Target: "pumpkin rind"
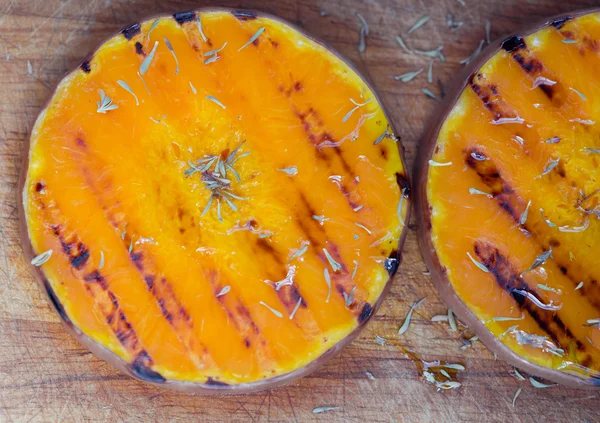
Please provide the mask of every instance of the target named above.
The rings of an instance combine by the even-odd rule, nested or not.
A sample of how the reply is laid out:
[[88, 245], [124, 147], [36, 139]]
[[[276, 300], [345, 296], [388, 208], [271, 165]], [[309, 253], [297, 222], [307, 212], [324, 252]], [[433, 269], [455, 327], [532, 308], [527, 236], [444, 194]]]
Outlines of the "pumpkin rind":
[[[178, 14], [131, 25], [105, 43], [61, 82], [33, 129], [23, 191], [23, 213], [32, 257], [50, 249], [55, 253], [37, 269], [54, 304], [79, 339], [98, 354], [131, 375], [153, 383], [191, 391], [232, 390], [247, 392], [280, 384], [310, 372], [352, 338], [377, 309], [397, 267], [409, 206], [408, 182], [393, 129], [374, 91], [342, 59], [280, 20], [247, 12], [215, 10]], [[232, 197], [216, 196], [210, 207], [205, 172], [189, 172], [205, 155], [219, 155], [223, 161], [239, 146], [238, 157], [228, 169]], [[330, 273], [331, 294], [325, 282], [324, 268]], [[274, 285], [292, 274], [293, 284]], [[208, 52], [220, 49], [217, 60]], [[103, 107], [100, 89], [108, 99]], [[307, 246], [303, 255], [293, 255]], [[354, 278], [354, 260], [359, 264]]]
[[600, 316], [596, 283], [594, 254], [599, 248], [594, 235], [599, 223], [591, 204], [580, 207], [580, 192], [592, 193], [597, 176], [597, 160], [588, 149], [598, 145], [592, 120], [596, 122], [594, 65], [598, 57], [597, 41], [600, 30], [599, 17], [596, 10], [552, 19], [528, 32], [509, 37], [494, 45], [465, 70], [461, 80], [440, 110], [437, 120], [424, 137], [418, 161], [417, 198], [420, 245], [434, 280], [449, 305], [477, 333], [487, 346], [512, 363], [530, 372], [567, 385], [582, 387], [600, 385], [600, 330], [591, 323]]

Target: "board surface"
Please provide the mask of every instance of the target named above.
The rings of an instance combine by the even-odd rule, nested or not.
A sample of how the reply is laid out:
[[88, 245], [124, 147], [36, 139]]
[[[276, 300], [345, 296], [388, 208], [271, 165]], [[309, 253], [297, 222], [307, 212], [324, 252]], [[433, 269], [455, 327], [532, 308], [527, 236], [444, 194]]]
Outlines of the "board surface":
[[[16, 188], [22, 153], [36, 117], [59, 80], [102, 41], [126, 25], [146, 17], [206, 6], [207, 2], [188, 1], [64, 0], [0, 0], [0, 184], [0, 405], [0, 422], [57, 421], [175, 422], [180, 421], [394, 421], [481, 422], [600, 421], [600, 391], [581, 391], [556, 387], [540, 390], [516, 379], [510, 366], [495, 359], [482, 344], [475, 342], [472, 347], [461, 351], [459, 337], [471, 336], [464, 327], [453, 333], [446, 323], [431, 323], [431, 317], [447, 311], [434, 289], [420, 255], [412, 222], [395, 283], [383, 306], [357, 340], [318, 372], [286, 387], [249, 396], [217, 398], [197, 397], [157, 388], [129, 379], [92, 355], [68, 335], [30, 273], [20, 245]], [[485, 36], [484, 19], [491, 20], [491, 37], [497, 38], [555, 14], [597, 5], [596, 1], [517, 0], [463, 0], [420, 1], [400, 0], [318, 0], [220, 1], [221, 6], [256, 9], [281, 16], [334, 46], [374, 83], [399, 129], [409, 165], [412, 169], [419, 138], [437, 103], [420, 90], [427, 86], [435, 95], [450, 84], [463, 59], [469, 56]], [[416, 355], [427, 361], [442, 360], [463, 364], [467, 369], [458, 375], [462, 388], [438, 393], [419, 376], [414, 360]], [[433, 84], [426, 83], [427, 57], [406, 54], [393, 39], [398, 34], [413, 48], [428, 50], [443, 44], [447, 63], [433, 63]], [[426, 296], [426, 300], [415, 312], [409, 331], [400, 337], [396, 334], [412, 302]], [[359, 21], [355, 13], [360, 12], [370, 25], [366, 51], [358, 53]], [[424, 68], [423, 73], [408, 83], [393, 80], [393, 76]], [[450, 32], [446, 22], [447, 12], [465, 24], [460, 29]], [[431, 18], [423, 27], [406, 36], [406, 31], [423, 15]], [[315, 415], [313, 408], [333, 405], [339, 409]], [[518, 388], [524, 388], [514, 409], [511, 402]], [[374, 342], [375, 334], [388, 339], [383, 347]]]

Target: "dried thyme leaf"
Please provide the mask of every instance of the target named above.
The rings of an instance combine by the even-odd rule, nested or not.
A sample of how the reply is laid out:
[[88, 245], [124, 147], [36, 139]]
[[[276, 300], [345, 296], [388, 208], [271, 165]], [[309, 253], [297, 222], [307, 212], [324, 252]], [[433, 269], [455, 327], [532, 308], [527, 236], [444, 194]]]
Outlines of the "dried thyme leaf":
[[569, 87], [569, 89], [577, 94], [582, 100], [587, 101], [587, 99], [585, 95], [579, 91], [571, 87]]
[[299, 249], [295, 252], [295, 253], [291, 255], [288, 261], [288, 263], [292, 261], [292, 260], [301, 256], [308, 250], [308, 245], [304, 245]]
[[426, 298], [423, 298], [418, 301], [413, 303], [403, 323], [399, 329], [398, 334], [399, 335], [401, 335], [405, 333], [408, 329], [411, 322], [413, 312], [418, 306], [422, 304], [425, 299]]
[[529, 380], [531, 384], [533, 387], [542, 389], [544, 388], [548, 388], [553, 387], [558, 385], [556, 384], [549, 385], [538, 381], [535, 379], [531, 377], [529, 377]]
[[355, 264], [351, 277], [351, 279], [354, 279], [356, 275], [359, 265], [358, 261], [357, 260], [353, 260], [354, 266]]
[[529, 200], [525, 210], [520, 219], [520, 224], [523, 225], [526, 223], [528, 216], [528, 211], [531, 204], [531, 200]]
[[376, 380], [376, 379], [372, 373], [368, 371], [364, 371], [365, 375], [371, 380]]
[[350, 307], [354, 301], [354, 296], [356, 288], [356, 285], [354, 285], [349, 294], [346, 294], [346, 292], [343, 292], [343, 295], [345, 302], [346, 307]]
[[189, 83], [191, 89], [193, 93], [193, 94], [197, 94], [197, 90], [196, 89], [190, 80]]
[[493, 198], [493, 194], [492, 196], [491, 194], [480, 190], [475, 188], [469, 188], [469, 193], [472, 195], [483, 195], [489, 198]]
[[433, 322], [447, 322], [448, 320], [448, 316], [446, 315], [436, 315], [431, 318], [432, 323]]
[[427, 74], [427, 80], [429, 84], [433, 83], [433, 62], [434, 64], [433, 60], [429, 62]]
[[566, 44], [573, 44], [577, 43], [577, 40], [567, 39], [563, 39], [562, 42]]
[[455, 363], [449, 363], [445, 364], [442, 364], [439, 366], [443, 367], [460, 371], [464, 371], [465, 369], [465, 367], [463, 365]]
[[416, 71], [408, 72], [404, 74], [400, 75], [394, 76], [394, 79], [401, 82], [406, 83], [410, 81], [420, 74], [424, 69], [422, 67], [420, 70]]
[[486, 43], [489, 45], [491, 42], [490, 38], [491, 30], [491, 23], [487, 18], [485, 21], [485, 25]]
[[515, 368], [513, 368], [515, 374], [518, 379], [522, 381], [525, 381], [526, 379], [525, 377], [521, 375], [519, 371]]
[[559, 164], [560, 158], [559, 158], [555, 160], [554, 159], [550, 159], [547, 163], [543, 171], [538, 177], [540, 177], [548, 174], [549, 173]]
[[420, 28], [427, 23], [430, 19], [430, 17], [429, 16], [425, 16], [421, 18], [411, 26], [407, 32], [407, 34], [410, 34], [416, 30]]
[[525, 316], [524, 313], [523, 313], [520, 318], [510, 317], [497, 316], [492, 318], [491, 320], [495, 322], [510, 321], [516, 321], [523, 320]]
[[138, 98], [134, 92], [126, 82], [122, 80], [118, 80], [117, 83], [124, 89], [134, 96], [136, 102], [136, 106], [139, 105], [139, 101]]
[[330, 411], [336, 410], [340, 408], [341, 407], [333, 406], [324, 406], [322, 407], [317, 407], [312, 410], [313, 415], [314, 414], [317, 414]]
[[513, 398], [512, 403], [513, 407], [515, 407], [515, 404], [518, 397], [522, 391], [522, 388], [518, 388], [518, 389], [515, 394]]
[[600, 149], [591, 148], [585, 147], [584, 150], [597, 154], [600, 154]]
[[521, 273], [521, 276], [526, 273], [537, 268], [538, 267], [544, 264], [548, 259], [548, 258], [552, 257], [552, 250], [551, 248], [548, 250], [541, 254], [537, 257], [536, 257], [534, 261], [528, 269]]
[[300, 297], [297, 302], [292, 312], [289, 316], [289, 320], [292, 320], [300, 306], [302, 302], [302, 297]]
[[33, 70], [31, 62], [28, 59], [27, 62], [28, 74], [31, 75], [33, 74]]
[[179, 64], [178, 59], [174, 50], [169, 40], [165, 37], [164, 39], [165, 43], [166, 44], [168, 49], [171, 53], [176, 63], [176, 67], [175, 74], [178, 74], [179, 70]]
[[327, 268], [324, 268], [324, 277], [326, 284], [328, 288], [328, 294], [326, 299], [326, 303], [328, 303], [330, 299], [331, 293], [331, 282], [329, 272]]
[[196, 20], [197, 26], [198, 29], [203, 41], [206, 43], [208, 40], [203, 31], [201, 20], [200, 16], [198, 16]]
[[553, 292], [555, 293], [560, 292], [555, 289], [547, 286], [543, 284], [537, 284], [537, 287], [545, 291]]
[[144, 75], [147, 71], [154, 57], [157, 48], [159, 43], [158, 41], [155, 41], [154, 47], [152, 49], [150, 53], [149, 53], [141, 64], [139, 70], [140, 75]]
[[150, 92], [146, 83], [144, 79], [140, 73], [138, 71], [137, 74], [139, 78], [140, 78], [145, 88], [146, 91], [150, 96]]
[[104, 252], [102, 251], [100, 251], [100, 263], [99, 261], [98, 269], [102, 269], [103, 268], [105, 263], [105, 259]]
[[363, 225], [359, 223], [355, 222], [355, 225], [364, 230], [369, 234], [373, 234], [372, 233], [368, 228]]
[[431, 98], [435, 100], [440, 100], [440, 98], [433, 93], [427, 88], [422, 88], [421, 91], [426, 95]]
[[449, 379], [451, 379], [451, 377], [446, 370], [442, 369], [441, 368], [440, 373]]
[[204, 57], [215, 55], [224, 49], [228, 43], [227, 44], [227, 40], [220, 48], [208, 51], [209, 52], [204, 53]]
[[579, 282], [579, 283], [575, 289], [575, 290], [579, 290], [580, 289], [584, 286], [584, 282], [583, 281]]
[[282, 313], [275, 309], [270, 306], [264, 302], [262, 301], [259, 303], [268, 309], [276, 316], [279, 318], [281, 318], [283, 317]]
[[32, 259], [30, 263], [35, 266], [38, 267], [42, 265], [48, 261], [51, 257], [53, 253], [53, 252], [52, 248], [38, 255]]
[[456, 332], [457, 330], [457, 326], [456, 321], [454, 317], [454, 315], [451, 309], [449, 307], [448, 312], [448, 321], [452, 331]]
[[229, 291], [230, 293], [231, 288], [228, 284], [227, 286], [223, 287], [220, 291], [216, 296], [217, 298], [227, 294]]
[[453, 165], [452, 164], [452, 162], [438, 162], [433, 160], [429, 160], [429, 162], [428, 162], [430, 166], [436, 166], [440, 167]]
[[206, 100], [207, 99], [213, 102], [219, 106], [224, 109], [226, 109], [226, 106], [222, 103], [216, 98], [214, 96], [208, 95], [210, 96], [206, 96]]
[[435, 49], [431, 50], [420, 50], [416, 49], [415, 48], [414, 53], [425, 56], [433, 58], [440, 58], [440, 59], [443, 63], [445, 60], [441, 54], [441, 52], [445, 46], [441, 45]]
[[486, 273], [489, 273], [489, 269], [483, 264], [471, 256], [470, 252], [467, 252], [467, 255], [469, 258], [478, 268]]
[[119, 106], [117, 104], [113, 104], [112, 99], [105, 95], [104, 91], [101, 88], [99, 91], [100, 97], [100, 101], [97, 101], [97, 113], [107, 114], [105, 113], [108, 111], [113, 110], [118, 108]]
[[375, 343], [379, 345], [384, 346], [387, 340], [387, 339], [380, 336], [376, 334], [374, 338], [374, 343]]
[[477, 57], [481, 52], [484, 44], [484, 40], [480, 40], [480, 42], [478, 46], [472, 54], [468, 57], [464, 59], [459, 62], [461, 64], [467, 64], [469, 63]]
[[293, 176], [297, 174], [298, 172], [298, 168], [295, 166], [289, 166], [289, 167], [278, 169], [276, 169], [287, 174], [288, 175]]
[[373, 144], [376, 145], [378, 145], [384, 138], [388, 137], [389, 133], [389, 129], [390, 129], [389, 125], [387, 125], [385, 131], [377, 138]]
[[215, 62], [221, 59], [221, 56], [215, 55], [208, 58], [209, 59], [204, 60], [203, 64], [207, 65], [208, 64]]
[[542, 208], [540, 208], [540, 210], [541, 216], [545, 223], [550, 227], [554, 227], [557, 225], [555, 224], [549, 220], [545, 218], [544, 212]]
[[151, 32], [155, 29], [159, 22], [159, 19], [156, 19], [152, 24], [148, 31], [148, 33], [146, 35], [147, 39], [149, 40]]
[[412, 54], [412, 52], [409, 47], [408, 47], [404, 41], [400, 36], [396, 36], [396, 40], [401, 47], [406, 53], [411, 54]]
[[324, 216], [320, 215], [313, 215], [312, 217], [313, 219], [321, 222], [330, 220], [330, 219]]
[[326, 248], [321, 249], [324, 253], [328, 261], [334, 272], [340, 271], [343, 269], [341, 265], [332, 257]]
[[261, 34], [265, 31], [265, 27], [262, 27], [250, 38], [248, 42], [238, 49], [238, 52], [247, 47], [251, 44], [256, 40], [258, 39]]
[[369, 34], [369, 29], [368, 24], [364, 17], [359, 13], [356, 13], [356, 17], [357, 16], [361, 23], [361, 27], [359, 33], [359, 42], [358, 49], [359, 53], [363, 53], [366, 49], [366, 38]]

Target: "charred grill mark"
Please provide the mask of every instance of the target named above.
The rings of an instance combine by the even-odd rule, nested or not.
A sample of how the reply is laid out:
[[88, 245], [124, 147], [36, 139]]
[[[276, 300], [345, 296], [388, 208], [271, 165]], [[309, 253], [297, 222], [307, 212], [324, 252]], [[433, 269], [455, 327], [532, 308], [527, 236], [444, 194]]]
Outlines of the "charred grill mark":
[[176, 13], [172, 16], [177, 22], [177, 23], [181, 25], [185, 23], [186, 22], [190, 22], [195, 20], [196, 18], [196, 13], [193, 11], [186, 11], [184, 12]]
[[231, 11], [232, 15], [241, 21], [253, 20], [257, 18], [257, 16], [254, 12], [250, 11], [242, 11], [235, 10]]
[[45, 184], [42, 182], [40, 181], [36, 183], [35, 187], [35, 191], [39, 193], [43, 191], [45, 187]]
[[158, 383], [163, 383], [167, 380], [157, 372], [151, 369], [150, 367], [153, 363], [149, 355], [143, 350], [134, 360], [129, 366], [131, 370], [135, 375], [141, 379], [149, 382]]
[[237, 325], [238, 323], [240, 328], [242, 323], [246, 323], [246, 326], [250, 328], [252, 332], [256, 335], [260, 335], [260, 330], [254, 321], [248, 309], [242, 304], [239, 302], [235, 309], [238, 311], [238, 316], [241, 316], [243, 318], [244, 322], [243, 322], [236, 318]]
[[56, 295], [50, 284], [49, 280], [43, 279], [43, 285], [50, 300], [54, 307], [58, 313], [62, 320], [68, 323], [72, 323], [68, 316], [62, 304]]
[[216, 380], [211, 377], [208, 377], [205, 385], [218, 386], [224, 387], [229, 386], [227, 383]]
[[146, 275], [145, 277], [144, 275], [144, 280], [149, 291], [153, 291], [154, 290], [155, 280], [155, 276], [153, 275]]
[[77, 254], [78, 255], [72, 256], [70, 257], [70, 261], [73, 267], [80, 269], [86, 264], [89, 258], [89, 251], [87, 248], [83, 247]]
[[143, 49], [143, 46], [139, 41], [135, 43], [136, 53], [139, 55], [146, 56], [146, 54]]
[[[540, 61], [532, 57], [526, 57], [520, 53], [513, 53], [512, 57], [520, 66], [525, 71], [530, 74], [534, 74], [539, 73], [543, 70], [543, 66]], [[544, 86], [546, 85], [541, 85]]]
[[82, 61], [80, 65], [80, 68], [86, 73], [90, 73], [91, 69], [91, 61], [92, 57], [90, 56]]
[[507, 39], [502, 42], [502, 47], [505, 51], [509, 52], [513, 52], [526, 48], [526, 44], [524, 40], [521, 36], [514, 36]]
[[509, 108], [502, 100], [496, 87], [488, 82], [484, 75], [480, 73], [475, 73], [469, 79], [469, 85], [482, 102], [485, 107], [491, 112], [495, 120], [511, 116]]
[[141, 27], [139, 23], [135, 23], [128, 26], [121, 31], [123, 35], [127, 40], [131, 40], [134, 36], [140, 33], [141, 33]]
[[358, 321], [360, 325], [361, 324], [370, 318], [373, 312], [373, 308], [372, 307], [369, 303], [365, 303], [358, 317]]
[[143, 253], [140, 251], [132, 251], [129, 255], [131, 260], [135, 266], [139, 271], [143, 271]]
[[76, 140], [77, 145], [81, 147], [86, 148], [87, 146], [86, 142], [81, 138], [79, 137], [77, 137]]
[[570, 20], [574, 19], [573, 18], [572, 16], [564, 16], [566, 17], [561, 17], [554, 20], [548, 23], [557, 29], [561, 29], [564, 25], [564, 24]]
[[380, 146], [380, 151], [381, 157], [385, 160], [387, 160], [388, 156], [388, 154], [387, 147], [386, 149], [384, 145]]
[[467, 154], [465, 158], [466, 164], [478, 174], [482, 181], [491, 190], [491, 194], [495, 196], [507, 190], [498, 169], [492, 160], [486, 160], [480, 161], [475, 159], [471, 154]]

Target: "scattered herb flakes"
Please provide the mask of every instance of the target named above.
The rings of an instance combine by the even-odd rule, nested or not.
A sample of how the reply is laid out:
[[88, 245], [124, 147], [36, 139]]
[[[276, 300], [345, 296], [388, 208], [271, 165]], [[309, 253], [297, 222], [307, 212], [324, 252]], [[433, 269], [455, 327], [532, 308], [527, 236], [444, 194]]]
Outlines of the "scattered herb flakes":
[[569, 122], [582, 123], [580, 124], [587, 125], [594, 125], [595, 123], [595, 121], [587, 119], [573, 118], [575, 119], [570, 119]]
[[439, 167], [448, 166], [452, 165], [452, 162], [438, 162], [431, 159], [430, 158], [429, 162], [428, 162], [430, 166], [435, 166]]
[[442, 369], [441, 368], [440, 372], [442, 375], [449, 379], [451, 379], [451, 377], [446, 370]]
[[311, 217], [315, 220], [322, 222], [330, 220], [330, 219], [324, 216], [320, 215], [314, 215]]
[[541, 76], [537, 76], [539, 77], [536, 77], [533, 84], [532, 89], [534, 89], [542, 85], [552, 86], [556, 84], [557, 82]]
[[345, 302], [346, 307], [350, 307], [353, 304], [354, 300], [354, 296], [356, 288], [356, 285], [354, 285], [349, 294], [346, 294], [346, 292], [343, 292], [343, 295]]
[[495, 125], [510, 124], [524, 124], [524, 119], [518, 116], [514, 117], [510, 117], [494, 119], [490, 122]]
[[203, 62], [205, 65], [210, 64], [217, 61], [221, 59], [221, 56], [219, 56], [215, 54], [207, 59]]
[[149, 53], [141, 64], [139, 70], [140, 75], [144, 75], [147, 71], [154, 57], [157, 48], [159, 43], [158, 41], [155, 41], [155, 43], [150, 53]]
[[417, 21], [408, 29], [407, 34], [410, 34], [416, 30], [420, 28], [427, 23], [430, 19], [430, 17], [428, 16], [424, 16]]
[[486, 43], [489, 45], [491, 42], [490, 36], [491, 32], [491, 23], [487, 18], [485, 21], [485, 25]]
[[138, 98], [134, 92], [126, 82], [122, 80], [118, 80], [117, 83], [119, 85], [124, 89], [134, 96], [136, 102], [136, 106], [139, 105], [139, 101]]
[[556, 384], [549, 385], [538, 381], [535, 379], [531, 377], [529, 377], [529, 380], [531, 384], [533, 387], [542, 389], [544, 388], [548, 388], [553, 387], [558, 385]]
[[497, 337], [500, 339], [501, 339], [507, 334], [517, 329], [518, 327], [518, 325], [515, 325], [510, 327]]
[[300, 297], [297, 302], [292, 312], [289, 316], [289, 320], [292, 320], [294, 317], [302, 302], [302, 297]]
[[528, 211], [531, 204], [531, 200], [529, 200], [527, 204], [526, 208], [522, 215], [520, 219], [520, 224], [523, 225], [526, 223], [528, 216]]
[[33, 74], [33, 70], [31, 62], [28, 60], [27, 59], [27, 64], [28, 74], [31, 75]]
[[360, 210], [365, 206], [362, 205], [360, 205], [353, 208], [354, 213], [355, 212], [358, 212]]
[[584, 286], [584, 282], [583, 281], [579, 282], [579, 283], [575, 289], [575, 290], [579, 290], [580, 289]]
[[369, 29], [368, 24], [366, 20], [360, 13], [356, 13], [356, 15], [360, 21], [361, 25], [361, 27], [359, 31], [359, 42], [358, 49], [359, 53], [363, 53], [366, 49], [366, 38], [369, 34]]
[[209, 52], [204, 53], [204, 57], [206, 57], [218, 54], [221, 51], [225, 48], [228, 43], [227, 44], [227, 40], [220, 48], [208, 51]]
[[378, 145], [387, 135], [388, 137], [388, 132], [390, 127], [387, 124], [385, 131], [377, 138], [373, 144], [376, 145]]
[[554, 227], [557, 225], [555, 224], [549, 220], [545, 218], [544, 211], [541, 207], [540, 210], [540, 211], [542, 219], [549, 227]]
[[[271, 231], [266, 231], [258, 235], [258, 238], [261, 239], [267, 238], [272, 236], [275, 234]], [[227, 199], [227, 197], [223, 197], [228, 203], [228, 204], [232, 205], [230, 201], [230, 200]], [[234, 211], [237, 211], [237, 208], [235, 208]]]
[[102, 251], [100, 251], [100, 261], [98, 265], [98, 269], [102, 269], [103, 268], [105, 263], [105, 259], [104, 252]]
[[520, 374], [520, 372], [515, 368], [513, 368], [515, 375], [519, 380], [524, 381], [526, 380], [526, 378]]
[[427, 80], [429, 84], [433, 83], [433, 65], [434, 61], [433, 60], [429, 62], [427, 74]]
[[417, 71], [408, 72], [404, 74], [400, 75], [394, 76], [394, 79], [401, 82], [406, 83], [410, 81], [420, 74], [423, 70], [423, 68], [422, 68]]
[[422, 88], [421, 90], [424, 94], [430, 98], [431, 98], [435, 100], [439, 100], [441, 99], [427, 88]]
[[537, 268], [538, 267], [546, 263], [547, 259], [552, 257], [552, 249], [550, 248], [549, 250], [544, 252], [537, 257], [536, 257], [534, 261], [528, 269], [521, 273], [521, 276], [526, 273]]
[[431, 318], [432, 323], [433, 322], [447, 322], [448, 320], [448, 316], [446, 315], [436, 315]]
[[559, 232], [572, 233], [582, 232], [585, 231], [589, 226], [589, 218], [590, 217], [586, 216], [586, 220], [582, 226], [575, 227], [567, 226], [562, 226], [558, 227]]
[[546, 286], [548, 285], [541, 284], [537, 284], [537, 287], [542, 290], [551, 292], [558, 293], [559, 291], [553, 288]]
[[360, 237], [356, 234], [353, 234], [353, 238], [354, 240], [358, 240], [359, 238]]
[[230, 292], [231, 288], [228, 284], [227, 286], [223, 287], [220, 291], [216, 296], [217, 298], [222, 296], [225, 295]]
[[201, 20], [200, 16], [198, 16], [196, 20], [198, 30], [201, 36], [202, 40], [206, 43], [208, 40], [203, 31]]
[[584, 150], [588, 151], [595, 154], [600, 154], [600, 149], [591, 148], [585, 147]]
[[37, 267], [41, 266], [42, 265], [48, 261], [51, 257], [53, 253], [53, 252], [52, 248], [38, 255], [31, 260], [31, 264]]
[[356, 275], [359, 266], [359, 262], [357, 260], [353, 260], [354, 266], [353, 273], [352, 271], [351, 279], [354, 279]]
[[313, 415], [314, 414], [318, 414], [339, 409], [341, 407], [333, 406], [324, 406], [322, 407], [317, 407], [312, 410]]
[[148, 33], [146, 35], [147, 39], [149, 40], [151, 32], [155, 29], [159, 22], [159, 19], [156, 19], [152, 24], [148, 31]]
[[512, 403], [513, 407], [515, 407], [515, 404], [518, 397], [522, 391], [522, 388], [518, 388], [518, 389], [515, 394], [513, 398]]
[[569, 39], [562, 39], [562, 42], [566, 44], [573, 44], [577, 43], [577, 40]]
[[210, 96], [206, 96], [206, 100], [207, 99], [213, 102], [219, 106], [224, 109], [226, 109], [226, 106], [222, 103], [216, 98], [214, 96], [208, 95]]
[[130, 244], [128, 250], [129, 253], [131, 253], [133, 249], [134, 241], [135, 234], [134, 236], [133, 234], [130, 240]]
[[593, 327], [600, 327], [600, 318], [595, 318], [597, 319], [588, 319], [584, 325], [584, 326]]
[[350, 97], [350, 101], [356, 106], [350, 110], [342, 119], [342, 123], [344, 123], [349, 120], [353, 113], [361, 107], [366, 105], [366, 104], [370, 103], [371, 99], [367, 99], [365, 102], [361, 103], [356, 102], [356, 101], [351, 98]]
[[147, 85], [145, 81], [140, 73], [141, 72], [137, 72], [138, 77], [140, 78], [142, 82], [147, 93], [150, 95], [150, 92]]
[[474, 258], [470, 253], [471, 252], [468, 252], [466, 253], [470, 260], [481, 270], [486, 273], [489, 273], [489, 269], [483, 264]]
[[190, 80], [189, 83], [191, 89], [193, 93], [193, 94], [197, 94], [197, 90], [196, 89]]
[[401, 335], [405, 333], [408, 329], [411, 321], [413, 312], [418, 306], [422, 304], [425, 299], [426, 298], [423, 298], [418, 301], [413, 303], [403, 323], [399, 329], [398, 334], [399, 335]]
[[365, 226], [359, 223], [355, 222], [355, 225], [364, 230], [369, 234], [372, 234], [372, 232]]
[[376, 379], [372, 373], [368, 371], [364, 371], [364, 372], [368, 379], [373, 380], [373, 381], [376, 380]]
[[545, 140], [545, 143], [548, 144], [556, 144], [560, 142], [561, 140], [561, 138], [557, 136], [555, 136]]
[[454, 317], [454, 315], [451, 309], [449, 307], [448, 312], [448, 321], [452, 331], [456, 332], [457, 330], [457, 326], [456, 321]]
[[445, 364], [442, 364], [439, 366], [451, 369], [460, 371], [464, 371], [465, 369], [466, 368], [462, 365], [457, 363], [449, 363]]
[[275, 309], [270, 306], [264, 302], [262, 301], [259, 303], [271, 311], [273, 314], [279, 318], [282, 318], [282, 313]]
[[306, 244], [305, 244], [291, 255], [288, 261], [288, 263], [292, 261], [292, 260], [301, 256], [305, 253], [306, 253], [308, 249], [308, 245]]
[[297, 174], [298, 172], [298, 168], [295, 166], [289, 166], [289, 167], [278, 169], [277, 170], [285, 173], [288, 175], [293, 176]]
[[97, 101], [97, 112], [99, 113], [106, 114], [107, 111], [113, 110], [118, 108], [119, 106], [117, 104], [113, 104], [113, 101], [109, 97], [105, 95], [104, 91], [101, 88], [99, 91], [100, 97], [100, 101]]
[[238, 52], [247, 47], [260, 37], [261, 34], [265, 31], [265, 27], [262, 27], [249, 39], [250, 40], [238, 49]]
[[341, 271], [343, 268], [330, 254], [326, 248], [321, 249], [324, 253], [331, 267], [334, 272]]
[[328, 294], [326, 299], [326, 303], [328, 303], [330, 299], [331, 293], [331, 281], [329, 272], [327, 268], [324, 268], [324, 277], [328, 290]]
[[380, 336], [376, 334], [374, 338], [374, 343], [375, 343], [381, 346], [384, 346], [387, 340], [387, 339]]
[[585, 95], [579, 91], [572, 87], [569, 87], [569, 89], [577, 94], [582, 100], [587, 101], [587, 99]]
[[408, 46], [406, 44], [402, 38], [403, 37], [397, 36], [396, 35], [396, 40], [402, 49], [408, 54], [412, 54], [412, 52]]
[[484, 44], [484, 40], [480, 40], [478, 47], [475, 50], [470, 56], [460, 61], [459, 63], [464, 65], [469, 63], [475, 59], [481, 52]]
[[495, 322], [510, 321], [518, 321], [523, 320], [525, 316], [524, 313], [518, 318], [512, 317], [496, 316], [491, 319], [491, 320]]
[[164, 38], [165, 44], [166, 44], [168, 49], [174, 58], [174, 59], [176, 63], [176, 67], [175, 74], [177, 75], [179, 71], [179, 64], [178, 59], [175, 52], [173, 47], [168, 39], [166, 37]]
[[475, 188], [469, 188], [469, 193], [472, 195], [483, 195], [489, 198], [493, 198], [493, 194], [492, 196], [491, 194], [480, 190]]
[[446, 19], [446, 23], [448, 27], [451, 31], [454, 31], [460, 29], [464, 24], [464, 22], [460, 21], [456, 21], [454, 16], [452, 13], [448, 13]]
[[445, 58], [442, 53], [441, 53], [444, 47], [442, 44], [435, 49], [431, 50], [420, 50], [416, 49], [415, 48], [414, 53], [425, 56], [433, 58], [439, 58], [443, 63], [445, 60]]

